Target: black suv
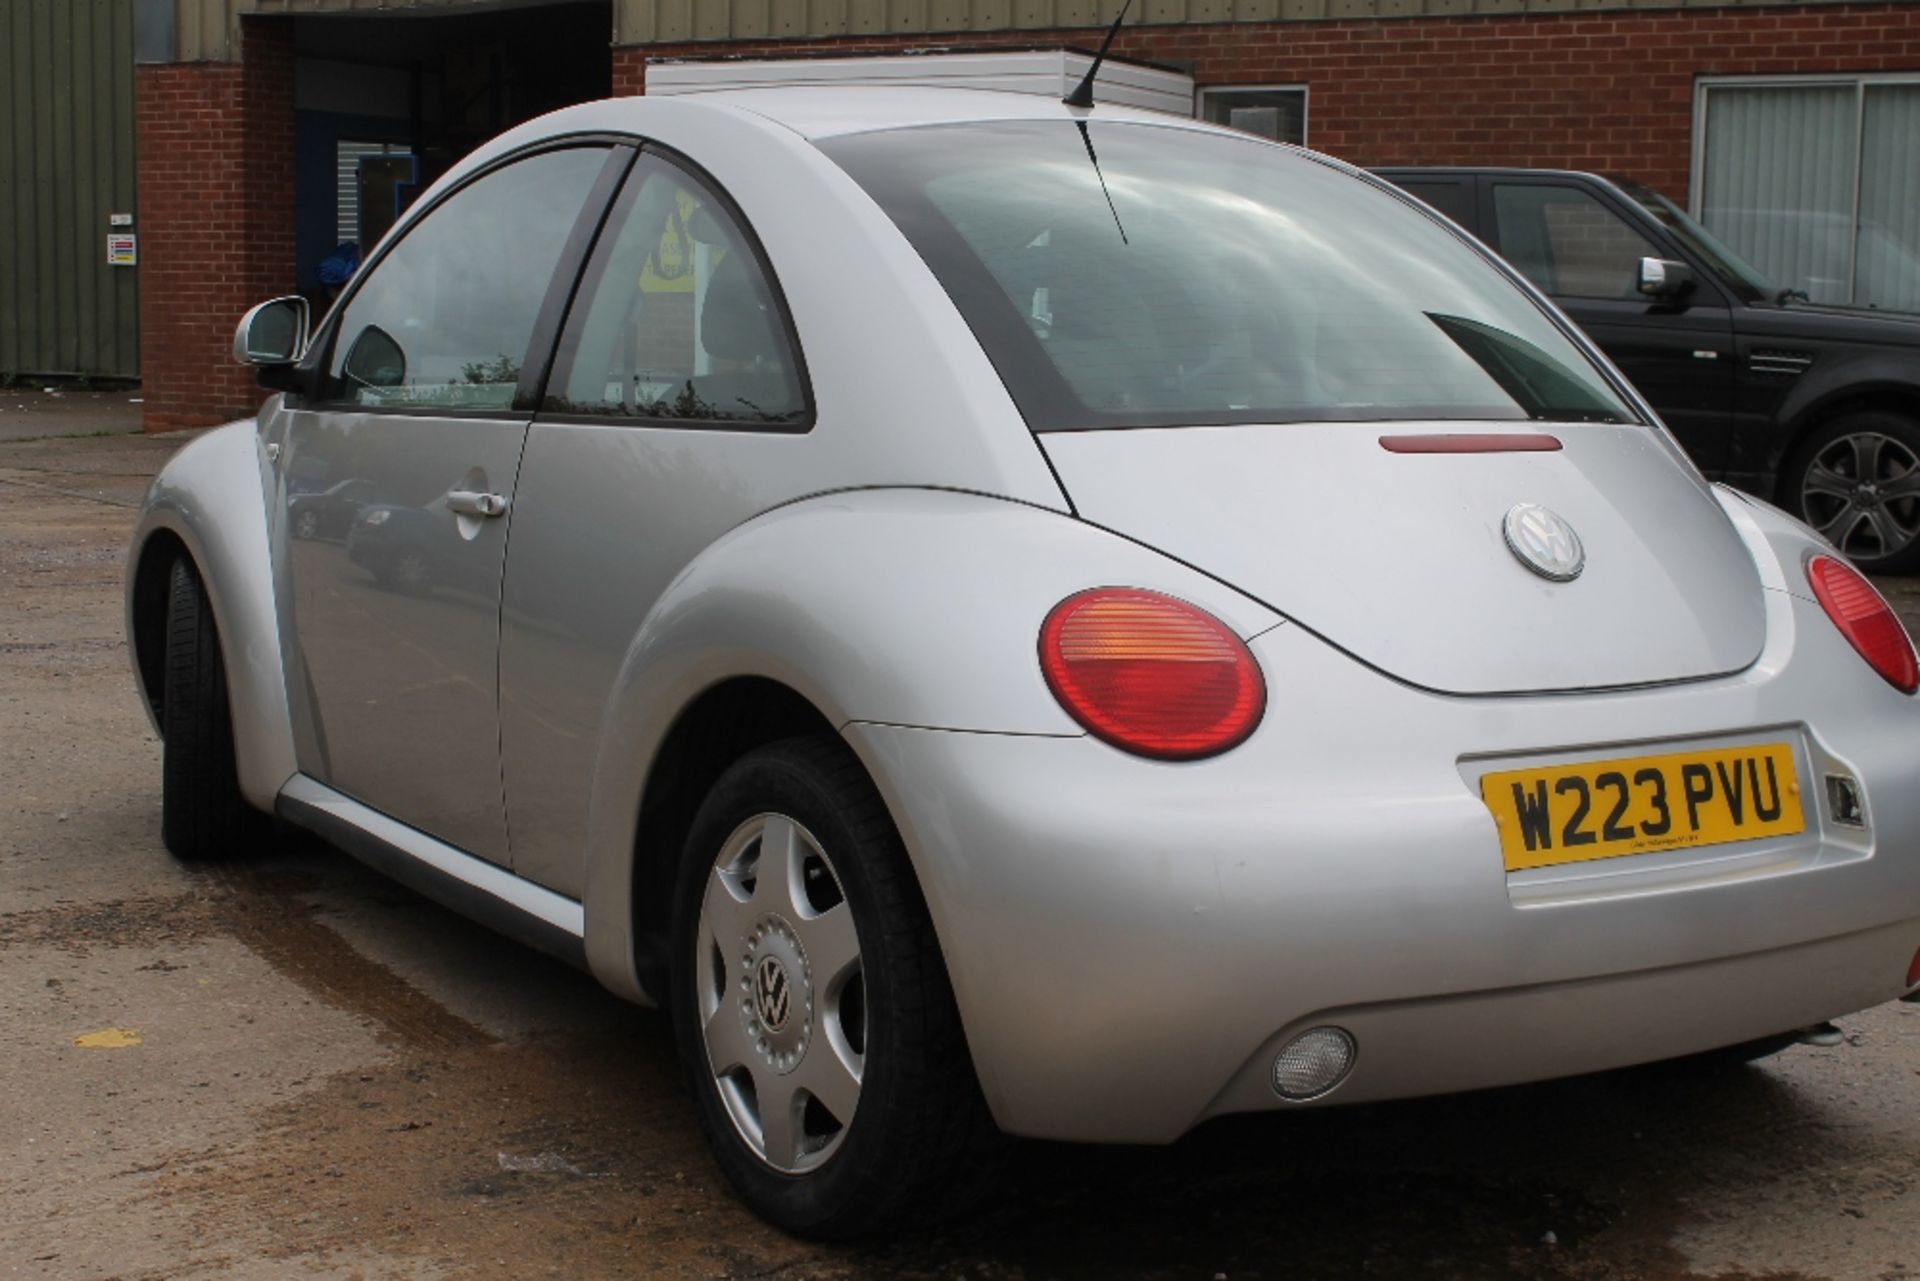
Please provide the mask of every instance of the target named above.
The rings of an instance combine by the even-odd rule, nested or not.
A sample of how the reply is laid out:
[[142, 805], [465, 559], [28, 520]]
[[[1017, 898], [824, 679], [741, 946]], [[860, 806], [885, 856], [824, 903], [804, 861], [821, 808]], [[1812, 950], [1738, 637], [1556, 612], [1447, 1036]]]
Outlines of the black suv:
[[1477, 235], [1546, 293], [1588, 333], [1656, 408], [1705, 473], [1767, 498], [1801, 516], [1871, 572], [1920, 571], [1920, 316], [1816, 305], [1762, 277], [1664, 196], [1636, 182], [1586, 173], [1516, 169], [1386, 168], [1375, 171]]

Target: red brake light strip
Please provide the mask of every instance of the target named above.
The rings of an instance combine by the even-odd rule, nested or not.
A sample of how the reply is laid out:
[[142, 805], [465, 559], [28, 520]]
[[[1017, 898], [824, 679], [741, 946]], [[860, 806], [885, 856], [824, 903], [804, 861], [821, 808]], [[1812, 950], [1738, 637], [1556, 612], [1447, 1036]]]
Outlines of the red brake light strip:
[[1393, 453], [1438, 454], [1509, 452], [1550, 452], [1563, 450], [1560, 438], [1547, 434], [1462, 434], [1395, 435], [1379, 437], [1379, 443], [1385, 449]]

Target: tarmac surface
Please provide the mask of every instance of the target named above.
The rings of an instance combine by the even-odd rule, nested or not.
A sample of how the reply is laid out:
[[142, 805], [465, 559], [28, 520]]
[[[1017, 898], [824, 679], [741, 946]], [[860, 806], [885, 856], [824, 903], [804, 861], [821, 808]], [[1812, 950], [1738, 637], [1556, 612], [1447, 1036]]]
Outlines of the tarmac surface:
[[[508, 1278], [547, 1277], [1020, 1279], [1333, 1278], [1793, 1281], [1800, 1278], [1920, 1279], [1920, 1005], [1890, 1004], [1841, 1020], [1846, 1045], [1795, 1048], [1752, 1068], [1661, 1066], [1448, 1099], [1216, 1122], [1170, 1150], [1022, 1146], [988, 1201], [941, 1229], [855, 1250], [800, 1244], [756, 1223], [732, 1201], [701, 1146], [660, 1015], [620, 1004], [585, 977], [486, 933], [313, 842], [290, 838], [224, 870], [182, 867], [159, 844], [159, 747], [135, 698], [122, 631], [120, 575], [134, 503], [182, 436], [0, 441], [0, 1110], [0, 1279]], [[81, 427], [79, 412], [12, 430], [12, 393], [0, 392], [0, 434], [19, 438]], [[1920, 627], [1920, 579], [1881, 584]]]
[[122, 434], [140, 431], [143, 399], [139, 390], [80, 390], [70, 386], [37, 385], [30, 381], [18, 387], [0, 387], [0, 442], [61, 437]]

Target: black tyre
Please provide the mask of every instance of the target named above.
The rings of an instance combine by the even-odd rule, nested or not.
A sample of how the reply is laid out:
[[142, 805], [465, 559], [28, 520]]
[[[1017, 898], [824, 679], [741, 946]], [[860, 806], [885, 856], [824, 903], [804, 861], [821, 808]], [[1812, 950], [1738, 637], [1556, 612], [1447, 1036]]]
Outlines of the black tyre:
[[1920, 571], [1920, 422], [1899, 413], [1869, 409], [1843, 415], [1821, 426], [1796, 452], [1787, 470], [1786, 503], [1867, 573], [1900, 574]]
[[268, 832], [267, 819], [243, 800], [238, 787], [233, 731], [223, 661], [210, 605], [194, 567], [184, 558], [173, 564], [169, 584], [162, 705], [163, 757], [162, 835], [168, 850], [186, 861], [233, 858], [255, 846]]
[[909, 861], [884, 806], [860, 764], [837, 738], [822, 736], [773, 744], [740, 760], [714, 785], [693, 822], [676, 890], [672, 1005], [679, 1052], [706, 1136], [725, 1175], [751, 1209], [784, 1230], [816, 1238], [843, 1239], [894, 1227], [935, 1200], [950, 1208], [979, 1186], [980, 1165], [998, 1145], [975, 1079], [941, 953]]

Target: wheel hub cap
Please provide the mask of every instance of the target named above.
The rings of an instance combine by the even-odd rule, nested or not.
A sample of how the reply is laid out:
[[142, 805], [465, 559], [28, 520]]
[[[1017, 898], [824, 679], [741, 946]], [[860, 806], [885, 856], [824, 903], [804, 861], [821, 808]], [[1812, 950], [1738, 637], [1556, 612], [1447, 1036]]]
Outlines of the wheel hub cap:
[[743, 1030], [763, 1063], [777, 1073], [789, 1073], [803, 1058], [812, 1038], [814, 993], [805, 950], [794, 928], [780, 916], [771, 915], [761, 919], [746, 936], [739, 981], [739, 1009]]
[[725, 840], [707, 878], [695, 932], [694, 981], [697, 1019], [715, 1094], [739, 1138], [756, 1158], [781, 1174], [802, 1174], [819, 1167], [839, 1151], [859, 1104], [865, 1067], [866, 989], [857, 928], [837, 871], [818, 841], [792, 818], [771, 811], [747, 819]]

